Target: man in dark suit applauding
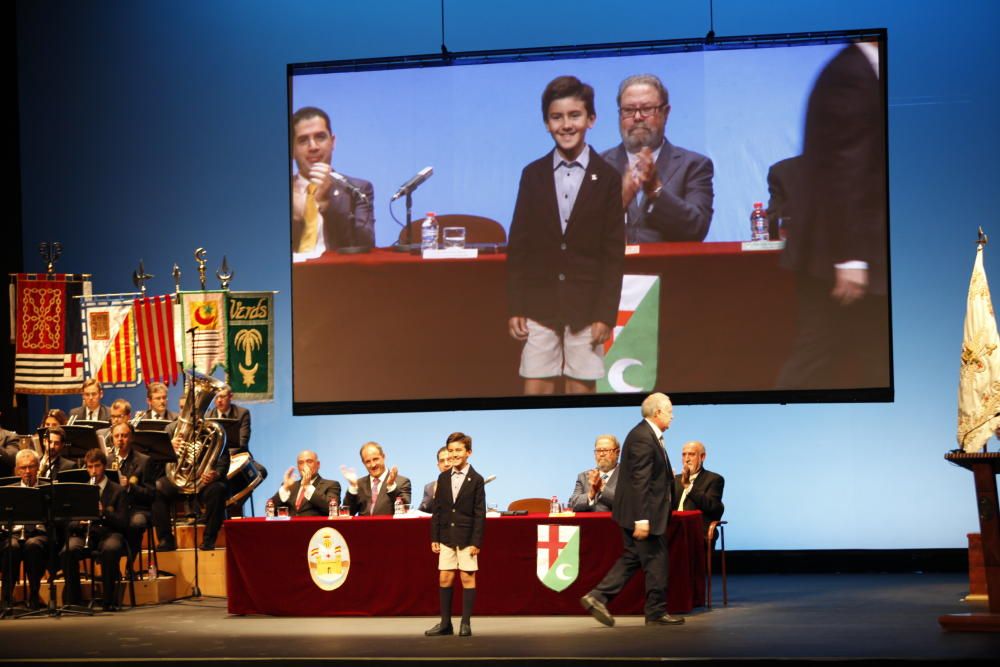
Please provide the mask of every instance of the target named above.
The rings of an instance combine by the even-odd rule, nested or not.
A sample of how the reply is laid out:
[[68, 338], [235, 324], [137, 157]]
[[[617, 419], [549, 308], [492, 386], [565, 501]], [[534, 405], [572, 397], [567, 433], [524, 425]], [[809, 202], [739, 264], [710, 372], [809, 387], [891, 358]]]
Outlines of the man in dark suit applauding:
[[712, 521], [720, 520], [725, 509], [722, 500], [725, 479], [719, 474], [709, 471], [703, 467], [706, 451], [703, 443], [696, 441], [686, 442], [682, 449], [682, 473], [676, 476], [674, 481], [673, 508], [680, 510], [701, 510], [706, 531]]
[[349, 482], [349, 486], [343, 502], [349, 506], [352, 515], [394, 515], [394, 506], [398, 498], [403, 504], [408, 506], [411, 500], [411, 484], [409, 479], [399, 474], [397, 468], [386, 469], [384, 451], [378, 443], [368, 442], [360, 449], [360, 456], [369, 474], [359, 479], [352, 468], [341, 466], [342, 473]]
[[615, 489], [618, 481], [619, 444], [615, 435], [600, 435], [595, 442], [594, 452], [596, 467], [582, 472], [578, 475], [574, 491], [569, 501], [569, 507], [575, 512], [595, 511], [600, 512], [612, 512]]
[[624, 552], [604, 578], [591, 592], [581, 598], [581, 604], [602, 624], [613, 626], [615, 620], [605, 606], [624, 588], [640, 564], [645, 574], [645, 621], [647, 625], [670, 625], [683, 623], [684, 619], [669, 616], [666, 609], [666, 591], [668, 580], [668, 554], [666, 540], [673, 484], [673, 473], [662, 439], [672, 420], [672, 405], [668, 397], [660, 392], [647, 396], [642, 405], [643, 421], [633, 428], [625, 440], [612, 518], [623, 530]]
[[[321, 478], [319, 474], [320, 462], [316, 453], [306, 449], [297, 455], [296, 467], [287, 469], [282, 485], [272, 499], [276, 506], [289, 506], [289, 516], [327, 516], [329, 509], [329, 504], [332, 499], [337, 499], [339, 505], [341, 488], [338, 482]], [[301, 479], [296, 480], [293, 476], [297, 468]]]
[[475, 578], [485, 522], [485, 480], [467, 463], [472, 451], [471, 436], [456, 431], [447, 438], [448, 455], [451, 468], [442, 472], [438, 479], [431, 522], [432, 540], [431, 549], [439, 555], [439, 588], [441, 619], [439, 623], [424, 633], [428, 636], [452, 635], [453, 631], [451, 620], [452, 590], [456, 571], [460, 572], [463, 595], [463, 611], [459, 635], [471, 636], [471, 615], [476, 593]]
[[152, 507], [155, 497], [155, 477], [149, 457], [133, 449], [132, 442], [134, 428], [129, 421], [120, 421], [111, 430], [113, 445], [111, 456], [112, 469], [118, 469], [120, 484], [128, 504], [128, 529], [126, 536], [133, 558], [140, 552], [143, 534], [152, 523]]

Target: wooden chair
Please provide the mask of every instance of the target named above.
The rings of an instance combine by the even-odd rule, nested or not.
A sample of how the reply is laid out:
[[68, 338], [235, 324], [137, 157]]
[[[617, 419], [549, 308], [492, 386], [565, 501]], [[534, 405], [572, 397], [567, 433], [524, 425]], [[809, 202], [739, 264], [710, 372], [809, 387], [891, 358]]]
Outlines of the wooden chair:
[[550, 499], [542, 498], [523, 498], [511, 502], [508, 507], [508, 511], [515, 511], [524, 510], [530, 513], [548, 513], [550, 509]]
[[720, 556], [723, 598], [724, 606], [728, 606], [726, 561], [725, 549], [724, 526], [729, 522], [717, 520], [710, 523], [706, 536], [706, 608], [712, 608], [712, 571], [714, 538], [717, 532], [720, 542]]
[[[439, 229], [439, 234], [443, 241], [443, 228], [448, 227], [466, 227], [466, 243], [492, 243], [500, 245], [505, 244], [507, 240], [506, 231], [500, 223], [492, 219], [480, 216], [459, 214], [443, 214], [437, 216]], [[421, 239], [421, 226], [423, 218], [410, 222], [412, 242], [419, 244]], [[407, 242], [407, 232], [405, 227], [399, 234], [398, 242], [402, 244]]]

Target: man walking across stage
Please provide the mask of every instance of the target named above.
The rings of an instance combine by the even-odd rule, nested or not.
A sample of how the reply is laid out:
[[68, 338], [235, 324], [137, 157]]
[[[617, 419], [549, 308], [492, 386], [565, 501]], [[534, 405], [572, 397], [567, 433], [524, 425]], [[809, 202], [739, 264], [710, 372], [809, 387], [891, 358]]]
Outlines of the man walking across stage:
[[653, 393], [643, 401], [641, 411], [644, 419], [630, 431], [624, 443], [612, 516], [623, 531], [624, 553], [595, 588], [581, 598], [581, 604], [603, 625], [614, 626], [614, 618], [605, 607], [625, 586], [640, 565], [644, 571], [646, 593], [644, 614], [646, 625], [672, 625], [684, 623], [684, 619], [670, 616], [666, 609], [666, 591], [668, 580], [667, 524], [669, 519], [674, 476], [663, 442], [663, 432], [668, 429], [672, 420], [672, 405], [669, 398], [661, 393]]

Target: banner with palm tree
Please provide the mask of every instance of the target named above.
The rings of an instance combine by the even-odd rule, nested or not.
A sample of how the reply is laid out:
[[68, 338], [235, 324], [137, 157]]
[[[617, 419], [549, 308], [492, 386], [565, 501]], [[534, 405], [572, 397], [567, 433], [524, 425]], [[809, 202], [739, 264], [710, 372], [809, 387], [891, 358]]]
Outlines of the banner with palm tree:
[[228, 381], [233, 390], [234, 398], [239, 401], [273, 401], [274, 388], [273, 375], [273, 292], [228, 292], [227, 369]]

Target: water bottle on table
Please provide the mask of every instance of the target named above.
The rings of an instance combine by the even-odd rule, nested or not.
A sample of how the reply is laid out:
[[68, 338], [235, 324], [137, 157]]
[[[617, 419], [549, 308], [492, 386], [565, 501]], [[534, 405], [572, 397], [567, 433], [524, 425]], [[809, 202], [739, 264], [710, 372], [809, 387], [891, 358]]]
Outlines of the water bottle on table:
[[421, 250], [438, 249], [438, 232], [439, 228], [437, 218], [435, 212], [428, 212], [421, 225]]
[[750, 217], [751, 227], [751, 241], [769, 241], [770, 237], [767, 214], [761, 202], [755, 202], [753, 206], [753, 210]]

